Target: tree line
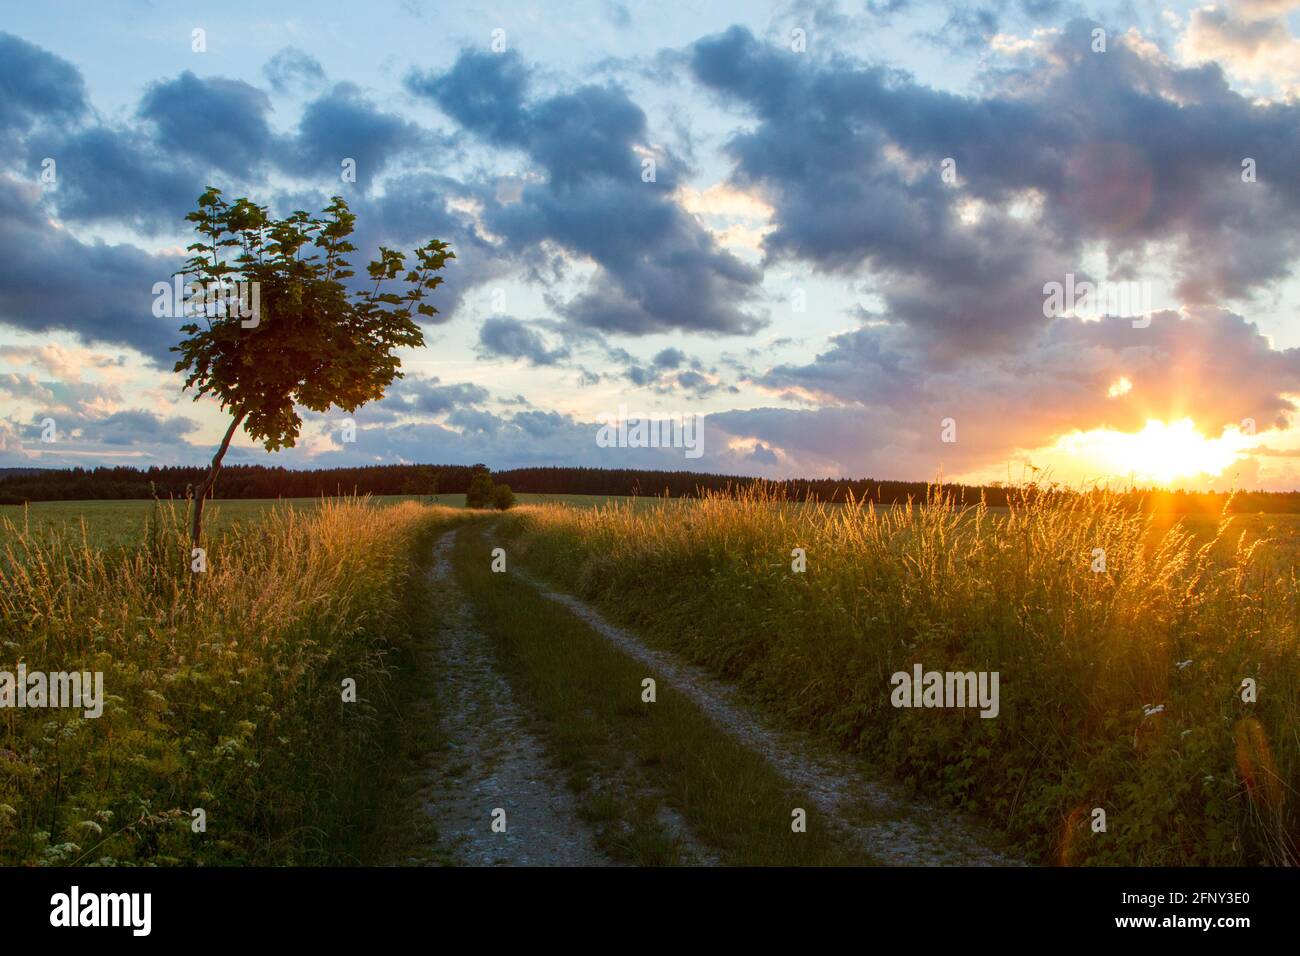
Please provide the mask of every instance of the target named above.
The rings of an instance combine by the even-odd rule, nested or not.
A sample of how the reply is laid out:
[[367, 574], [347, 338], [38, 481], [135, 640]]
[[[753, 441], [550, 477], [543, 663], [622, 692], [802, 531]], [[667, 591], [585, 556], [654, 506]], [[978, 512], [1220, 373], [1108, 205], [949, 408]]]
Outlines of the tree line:
[[[857, 501], [891, 504], [925, 500], [930, 484], [921, 482], [834, 478], [767, 481], [747, 476], [681, 471], [659, 471], [578, 467], [533, 467], [492, 472], [493, 483], [507, 485], [514, 493], [673, 497], [691, 497], [710, 492], [737, 492], [757, 484], [788, 500]], [[305, 470], [259, 465], [231, 465], [223, 469], [214, 493], [216, 498], [310, 498], [354, 494], [426, 496], [469, 493], [475, 474], [486, 470], [485, 466], [409, 464]], [[0, 504], [20, 504], [27, 501], [186, 498], [205, 481], [208, 468], [172, 466], [147, 468], [109, 467], [24, 471], [0, 476]], [[1229, 501], [1226, 493], [1133, 489], [1125, 493], [1138, 508], [1171, 513], [1217, 513]], [[1300, 513], [1300, 492], [1237, 492], [1228, 509], [1236, 513]], [[950, 484], [943, 489], [958, 504], [971, 505], [983, 500], [992, 506], [1005, 506], [1026, 491], [1024, 486]]]

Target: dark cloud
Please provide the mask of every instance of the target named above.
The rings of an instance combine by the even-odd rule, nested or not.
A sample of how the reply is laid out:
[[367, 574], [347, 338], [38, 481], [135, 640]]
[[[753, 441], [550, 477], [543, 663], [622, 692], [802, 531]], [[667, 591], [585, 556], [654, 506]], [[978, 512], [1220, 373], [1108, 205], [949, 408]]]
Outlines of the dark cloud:
[[[636, 335], [679, 329], [716, 333], [747, 332], [761, 326], [762, 320], [742, 308], [756, 293], [761, 274], [718, 247], [709, 234], [671, 198], [681, 176], [675, 156], [651, 148], [644, 112], [619, 87], [590, 85], [544, 98], [528, 100], [529, 72], [518, 55], [466, 52], [443, 74], [413, 73], [406, 82], [410, 91], [433, 100], [450, 116], [486, 142], [521, 150], [545, 173], [545, 183], [524, 182], [517, 201], [489, 201], [483, 214], [487, 227], [517, 251], [532, 250], [547, 240], [596, 263], [600, 269], [586, 290], [570, 302], [559, 304], [561, 314], [578, 325]], [[655, 182], [643, 182], [643, 159], [655, 159]]]
[[458, 409], [450, 414], [447, 419], [448, 424], [456, 427], [465, 432], [477, 432], [489, 435], [494, 435], [502, 428], [503, 420], [498, 416], [485, 410], [477, 409]]
[[194, 420], [180, 416], [163, 417], [149, 411], [137, 409], [114, 413], [84, 426], [83, 432], [86, 439], [109, 446], [127, 446], [177, 443], [199, 428]]
[[34, 176], [45, 156], [56, 160], [58, 186], [46, 195], [62, 219], [82, 223], [117, 223], [148, 233], [174, 231], [205, 186], [203, 175], [189, 162], [178, 162], [133, 129], [100, 125], [75, 128], [48, 129], [28, 139], [29, 164]]
[[624, 368], [623, 377], [637, 387], [648, 388], [660, 394], [682, 393], [695, 398], [701, 398], [724, 390], [734, 393], [739, 389], [724, 382], [716, 375], [716, 369], [706, 369], [698, 359], [692, 359], [674, 349], [667, 349], [657, 355], [647, 367], [633, 361]]
[[74, 121], [88, 110], [85, 85], [79, 70], [63, 59], [14, 35], [0, 31], [0, 132], [7, 130], [24, 131], [39, 120]]
[[681, 367], [683, 363], [687, 361], [687, 356], [678, 348], [666, 348], [655, 355], [652, 360], [652, 364], [658, 368], [675, 369]]
[[541, 335], [527, 323], [507, 315], [488, 318], [480, 328], [478, 346], [480, 353], [486, 356], [525, 360], [536, 367], [554, 365], [569, 357], [570, 351], [565, 347], [549, 348]]
[[[761, 43], [742, 27], [698, 42], [691, 49], [691, 68], [701, 83], [753, 113], [758, 125], [730, 138], [736, 184], [759, 191], [775, 206], [775, 228], [764, 240], [767, 260], [804, 259], [823, 271], [870, 276], [885, 298], [887, 318], [909, 324], [955, 350], [1009, 348], [1030, 328], [1043, 323], [1041, 285], [1080, 269], [1087, 243], [1098, 243], [1131, 274], [1147, 279], [1172, 265], [1180, 293], [1196, 303], [1249, 295], [1288, 274], [1297, 253], [1300, 218], [1300, 172], [1287, 158], [1300, 151], [1300, 103], [1258, 104], [1231, 91], [1217, 66], [1183, 69], [1112, 34], [1106, 54], [1091, 53], [1091, 22], [1075, 21], [1023, 68], [997, 78], [995, 89], [981, 97], [964, 97], [933, 90], [902, 74], [840, 58], [819, 62]], [[1241, 183], [1241, 159], [1247, 152], [1277, 176], [1269, 183]], [[943, 183], [939, 165], [949, 157], [956, 161], [957, 187]], [[1037, 214], [1014, 214], [1014, 203], [1030, 199], [1042, 204]], [[985, 203], [968, 221], [964, 203]]]
[[159, 145], [175, 154], [194, 158], [205, 165], [241, 179], [250, 178], [250, 172], [263, 163], [273, 149], [275, 138], [266, 118], [272, 107], [265, 92], [242, 81], [218, 77], [202, 78], [187, 70], [175, 79], [155, 83], [146, 91], [139, 108], [139, 116], [153, 124]]
[[283, 94], [306, 89], [311, 89], [325, 82], [325, 73], [320, 63], [314, 57], [295, 47], [287, 46], [277, 52], [263, 67], [263, 73], [274, 92]]
[[39, 204], [39, 189], [0, 176], [0, 320], [33, 333], [62, 328], [77, 333], [84, 341], [128, 345], [161, 364], [169, 360], [168, 349], [176, 339], [179, 320], [153, 317], [153, 283], [169, 280], [180, 261], [168, 255], [152, 256], [129, 244], [83, 243], [66, 230], [54, 227]]
[[523, 103], [530, 72], [515, 51], [499, 54], [467, 50], [461, 53], [450, 70], [442, 74], [414, 71], [407, 78], [406, 85], [411, 92], [437, 102], [443, 110], [463, 127], [492, 142], [523, 147], [527, 141], [528, 117]]
[[509, 421], [534, 438], [544, 438], [558, 434], [571, 427], [572, 421], [569, 417], [553, 411], [530, 410], [513, 414]]
[[489, 399], [489, 392], [481, 386], [471, 383], [442, 384], [437, 377], [427, 378], [408, 376], [394, 384], [381, 404], [389, 409], [411, 414], [438, 415], [469, 406], [480, 405]]
[[339, 83], [306, 106], [299, 122], [292, 163], [300, 173], [339, 177], [344, 159], [353, 159], [356, 164], [356, 184], [365, 191], [372, 188], [380, 174], [403, 152], [429, 143], [430, 139], [419, 126], [396, 115], [381, 111], [365, 97], [359, 87], [350, 83]]

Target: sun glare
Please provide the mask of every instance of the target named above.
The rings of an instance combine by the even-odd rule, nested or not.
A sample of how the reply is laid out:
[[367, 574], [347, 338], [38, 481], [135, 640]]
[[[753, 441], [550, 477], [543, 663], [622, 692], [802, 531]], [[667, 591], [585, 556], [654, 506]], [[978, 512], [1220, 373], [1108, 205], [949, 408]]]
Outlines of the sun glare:
[[1075, 457], [1094, 463], [1108, 474], [1147, 483], [1166, 484], [1182, 479], [1221, 476], [1255, 441], [1232, 426], [1216, 438], [1208, 438], [1200, 433], [1190, 418], [1170, 423], [1150, 419], [1140, 432], [1128, 433], [1105, 429], [1077, 433], [1061, 438], [1060, 449]]

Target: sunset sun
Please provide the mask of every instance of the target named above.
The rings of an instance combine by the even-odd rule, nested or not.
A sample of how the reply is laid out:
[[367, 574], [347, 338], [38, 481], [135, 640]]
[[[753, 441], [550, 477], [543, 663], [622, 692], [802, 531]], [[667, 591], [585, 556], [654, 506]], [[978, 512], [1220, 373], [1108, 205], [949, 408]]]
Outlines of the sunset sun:
[[1206, 437], [1189, 417], [1171, 423], [1150, 419], [1140, 431], [1132, 433], [1101, 429], [1075, 433], [1062, 439], [1059, 447], [1070, 455], [1093, 464], [1107, 474], [1147, 483], [1166, 484], [1183, 479], [1221, 476], [1253, 443], [1253, 438], [1234, 427], [1225, 429], [1219, 437]]

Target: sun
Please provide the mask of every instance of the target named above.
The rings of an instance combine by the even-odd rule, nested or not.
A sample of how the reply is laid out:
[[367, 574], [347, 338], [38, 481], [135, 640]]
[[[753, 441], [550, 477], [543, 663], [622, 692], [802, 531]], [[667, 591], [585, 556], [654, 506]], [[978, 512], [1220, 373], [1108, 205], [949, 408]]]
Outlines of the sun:
[[1063, 436], [1058, 447], [1073, 457], [1094, 464], [1107, 474], [1133, 479], [1139, 482], [1165, 485], [1183, 479], [1220, 477], [1254, 442], [1254, 438], [1233, 427], [1226, 428], [1219, 437], [1211, 438], [1202, 434], [1190, 418], [1167, 423], [1151, 418], [1139, 432], [1128, 433], [1107, 429], [1099, 429]]

